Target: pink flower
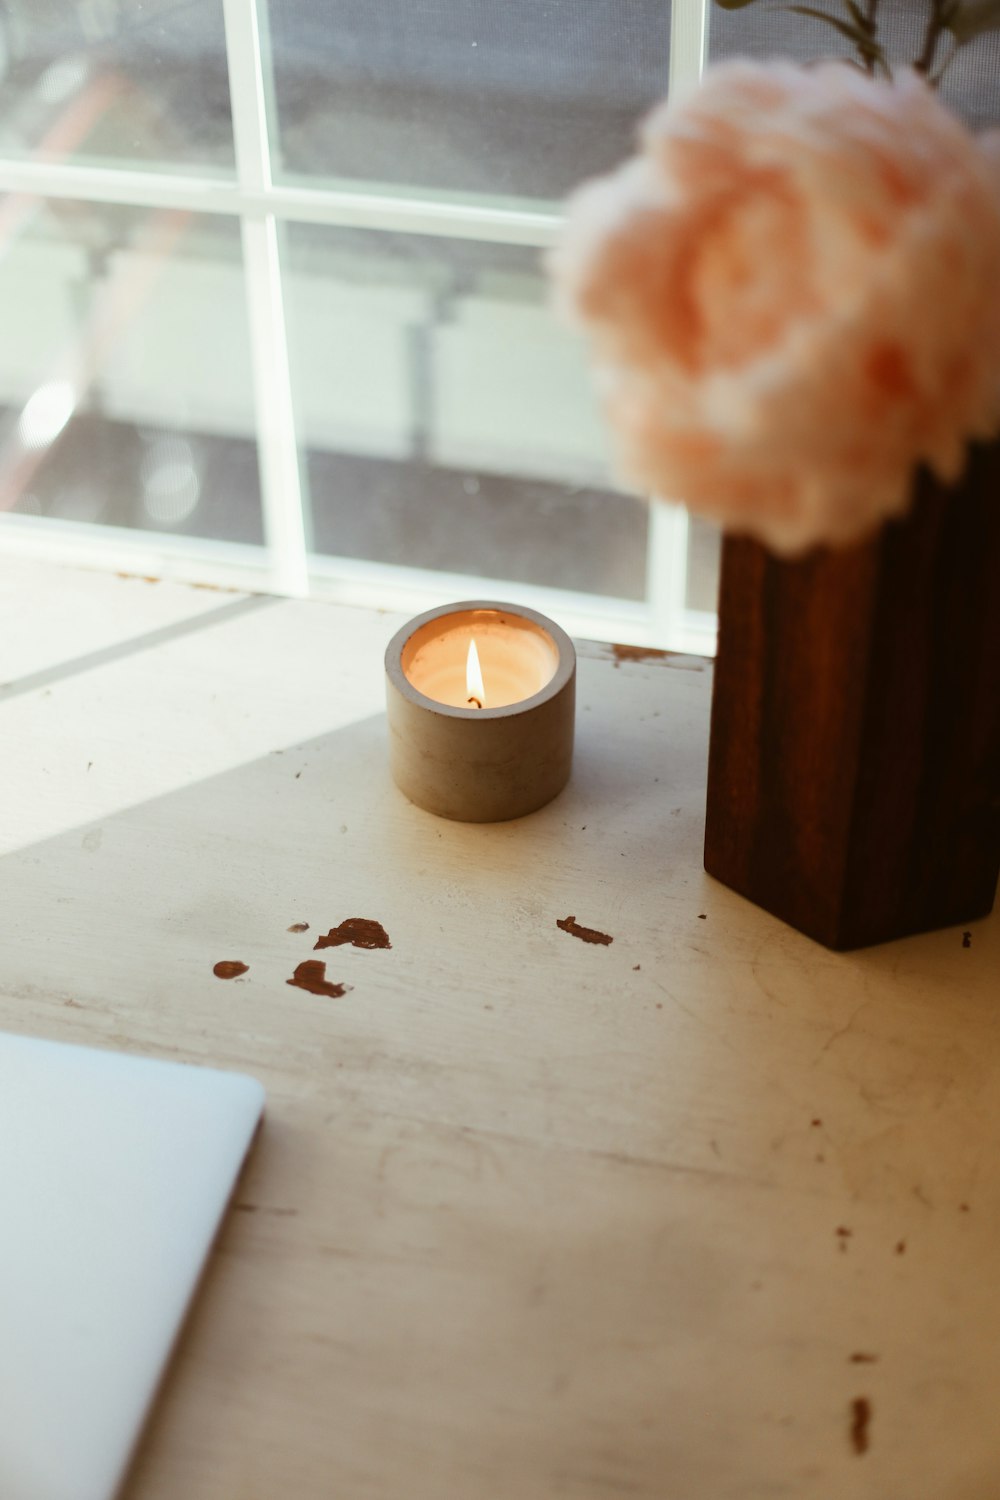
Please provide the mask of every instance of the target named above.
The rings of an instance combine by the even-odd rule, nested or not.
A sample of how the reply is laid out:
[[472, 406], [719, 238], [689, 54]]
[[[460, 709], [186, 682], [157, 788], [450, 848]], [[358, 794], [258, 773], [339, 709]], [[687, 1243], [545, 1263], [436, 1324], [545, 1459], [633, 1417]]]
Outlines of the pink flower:
[[923, 460], [946, 482], [961, 475], [968, 439], [992, 437], [1000, 428], [1000, 138], [977, 142], [913, 72], [890, 85], [837, 62], [810, 69], [738, 62], [709, 71], [699, 91], [684, 102], [659, 106], [645, 123], [639, 154], [610, 177], [585, 186], [570, 202], [568, 223], [552, 262], [560, 303], [590, 336], [624, 478], [791, 554], [824, 542], [847, 543], [907, 506], [913, 470]]

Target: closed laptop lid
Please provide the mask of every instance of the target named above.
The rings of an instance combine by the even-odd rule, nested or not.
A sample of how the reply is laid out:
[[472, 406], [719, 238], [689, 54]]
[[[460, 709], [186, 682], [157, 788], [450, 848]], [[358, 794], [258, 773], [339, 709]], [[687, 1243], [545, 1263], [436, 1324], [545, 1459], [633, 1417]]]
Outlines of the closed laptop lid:
[[264, 1093], [258, 1082], [239, 1075], [0, 1034], [0, 1495], [6, 1500], [110, 1500], [118, 1488], [262, 1110]]

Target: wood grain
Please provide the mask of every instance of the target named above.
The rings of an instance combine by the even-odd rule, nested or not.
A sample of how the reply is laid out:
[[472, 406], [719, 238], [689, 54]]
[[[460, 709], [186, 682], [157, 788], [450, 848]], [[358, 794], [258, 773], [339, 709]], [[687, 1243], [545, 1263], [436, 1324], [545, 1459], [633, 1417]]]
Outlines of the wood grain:
[[890, 525], [874, 540], [839, 553], [822, 551], [796, 562], [779, 561], [750, 540], [732, 538], [725, 543], [720, 602], [720, 637], [713, 708], [705, 856], [706, 870], [766, 909], [833, 948], [850, 948], [976, 918], [991, 910], [1000, 866], [1000, 445], [975, 450], [963, 485], [952, 494], [923, 474], [911, 519]]

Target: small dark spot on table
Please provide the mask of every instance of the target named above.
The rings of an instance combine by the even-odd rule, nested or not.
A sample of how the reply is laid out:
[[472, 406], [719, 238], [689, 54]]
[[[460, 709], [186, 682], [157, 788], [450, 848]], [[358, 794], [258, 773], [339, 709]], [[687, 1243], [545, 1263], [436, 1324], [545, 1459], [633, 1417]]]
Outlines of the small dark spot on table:
[[565, 919], [557, 919], [556, 924], [558, 928], [572, 935], [589, 944], [609, 945], [614, 941], [612, 936], [599, 930], [586, 927], [578, 923], [574, 915], [570, 915]]
[[309, 930], [309, 924], [305, 922], [297, 922], [290, 925], [287, 929], [288, 932], [293, 933], [301, 933]]
[[641, 970], [641, 965], [637, 964], [633, 966], [633, 972], [636, 972]]
[[93, 761], [88, 761], [86, 769], [89, 772], [92, 767], [93, 763]]
[[234, 979], [248, 972], [249, 966], [239, 961], [219, 961], [213, 967], [213, 974], [220, 979], [229, 980]]
[[288, 985], [302, 989], [314, 995], [339, 998], [345, 994], [349, 987], [342, 983], [327, 981], [325, 977], [326, 969], [325, 961], [307, 960], [297, 966], [291, 979], [285, 981]]
[[873, 1364], [878, 1362], [879, 1355], [863, 1352], [854, 1352], [849, 1357], [849, 1362], [857, 1364]]
[[966, 1213], [970, 1212], [970, 1207], [968, 1203], [963, 1202], [959, 1204], [959, 1211]]
[[811, 1121], [811, 1128], [818, 1128], [822, 1126], [822, 1119], [819, 1117], [814, 1117]]
[[815, 1161], [820, 1164], [824, 1164], [826, 1159], [824, 1153], [818, 1153], [815, 1157]]
[[846, 1252], [847, 1248], [847, 1243], [852, 1235], [852, 1230], [844, 1226], [839, 1226], [835, 1231], [838, 1241], [839, 1247], [842, 1252]]
[[901, 1240], [896, 1243], [895, 1250], [895, 1255], [900, 1256], [906, 1252], [906, 1240]]
[[858, 1397], [851, 1402], [850, 1442], [856, 1454], [861, 1455], [868, 1451], [869, 1444], [869, 1430], [871, 1419], [871, 1404], [869, 1399], [865, 1397]]
[[320, 936], [314, 945], [314, 951], [348, 944], [358, 948], [370, 950], [379, 949], [388, 949], [392, 946], [385, 928], [377, 920], [353, 917], [344, 920], [338, 927], [331, 928], [325, 936]]
[[972, 935], [971, 931], [963, 931], [962, 938], [962, 946], [967, 949], [972, 947]]
[[294, 780], [295, 779], [299, 779], [301, 776], [302, 772], [298, 770], [295, 774]]
[[707, 914], [703, 913], [698, 914], [698, 920], [707, 920]]

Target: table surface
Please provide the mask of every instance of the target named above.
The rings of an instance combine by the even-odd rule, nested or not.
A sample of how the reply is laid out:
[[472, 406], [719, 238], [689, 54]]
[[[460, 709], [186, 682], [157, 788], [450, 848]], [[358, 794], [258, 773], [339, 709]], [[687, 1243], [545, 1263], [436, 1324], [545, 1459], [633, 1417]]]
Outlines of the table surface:
[[[577, 758], [570, 788], [545, 811], [510, 825], [449, 825], [408, 805], [386, 773], [381, 656], [398, 617], [4, 560], [0, 565], [0, 707], [5, 774], [0, 782], [0, 1028], [249, 1071], [267, 1086], [267, 1116], [132, 1472], [125, 1500], [609, 1500], [618, 1495], [656, 1500], [993, 1500], [1000, 1491], [1000, 1175], [1000, 926], [995, 919], [844, 956], [828, 953], [710, 880], [700, 867], [711, 664], [691, 658], [618, 659], [608, 646], [581, 647]], [[319, 935], [351, 916], [382, 922], [392, 950], [329, 949], [327, 976], [352, 988], [334, 1000], [286, 984]], [[589, 945], [556, 926], [567, 915], [614, 938]], [[228, 958], [250, 966], [243, 980], [218, 980], [212, 965]]]

